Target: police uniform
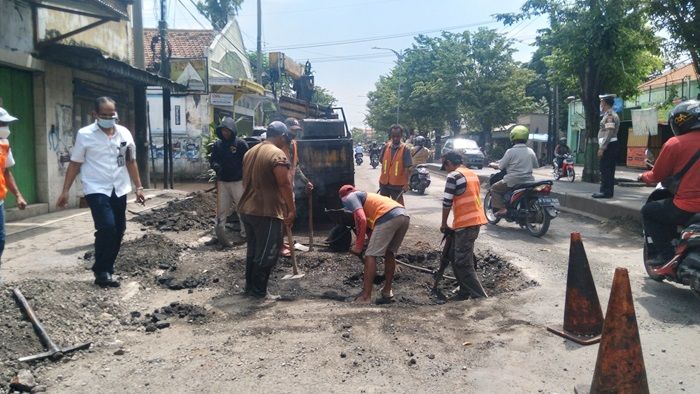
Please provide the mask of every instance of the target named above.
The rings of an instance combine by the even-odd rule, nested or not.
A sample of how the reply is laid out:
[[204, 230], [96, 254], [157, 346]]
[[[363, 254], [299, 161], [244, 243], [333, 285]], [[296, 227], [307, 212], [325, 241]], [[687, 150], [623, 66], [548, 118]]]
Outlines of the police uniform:
[[[600, 161], [600, 167], [601, 180], [599, 197], [612, 197], [614, 193], [614, 181], [616, 162], [619, 153], [618, 132], [620, 124], [619, 117], [612, 108], [603, 113], [598, 134], [598, 139], [599, 149], [604, 151]], [[601, 99], [616, 97], [613, 95], [602, 95]]]

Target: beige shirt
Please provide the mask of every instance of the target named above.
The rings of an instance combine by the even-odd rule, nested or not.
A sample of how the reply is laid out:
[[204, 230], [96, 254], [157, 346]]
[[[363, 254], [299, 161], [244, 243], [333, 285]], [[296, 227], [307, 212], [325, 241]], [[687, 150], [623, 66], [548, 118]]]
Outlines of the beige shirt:
[[617, 136], [620, 124], [619, 116], [611, 109], [603, 114], [600, 124], [600, 128], [598, 134], [598, 141], [600, 149], [605, 150], [610, 142], [617, 140]]
[[274, 174], [275, 167], [282, 166], [289, 168], [290, 164], [285, 153], [270, 142], [264, 142], [257, 145], [246, 153], [243, 160], [243, 183], [244, 191], [239, 203], [239, 213], [248, 215], [268, 217], [283, 219], [286, 207], [281, 191]]

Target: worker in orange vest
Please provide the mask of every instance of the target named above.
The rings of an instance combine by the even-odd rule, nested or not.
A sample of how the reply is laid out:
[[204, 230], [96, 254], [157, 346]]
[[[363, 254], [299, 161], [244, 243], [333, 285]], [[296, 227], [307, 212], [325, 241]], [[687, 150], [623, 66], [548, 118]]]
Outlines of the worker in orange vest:
[[[444, 193], [441, 232], [454, 231], [452, 249], [449, 253], [452, 263], [453, 271], [459, 284], [459, 291], [455, 299], [481, 298], [487, 295], [476, 274], [473, 259], [474, 245], [480, 230], [480, 226], [485, 225], [487, 221], [481, 201], [479, 177], [464, 165], [460, 154], [456, 152], [449, 152], [442, 156], [442, 170], [448, 172]], [[451, 229], [446, 222], [451, 210], [453, 214], [453, 221]]]
[[[313, 189], [313, 185], [303, 172], [299, 164], [298, 152], [296, 139], [299, 132], [301, 132], [302, 128], [298, 120], [292, 117], [288, 117], [284, 122], [288, 130], [284, 135], [287, 141], [287, 145], [282, 149], [286, 154], [291, 166], [290, 167], [289, 175], [292, 186], [294, 189], [295, 180], [298, 179], [305, 185], [305, 190], [309, 197]], [[280, 250], [280, 254], [285, 257], [291, 257], [291, 248], [295, 246], [289, 245], [285, 242]], [[286, 234], [285, 235], [285, 239], [287, 239]]]
[[402, 140], [404, 129], [400, 124], [395, 124], [390, 127], [390, 140], [384, 147], [380, 156], [382, 167], [379, 182], [380, 185], [379, 194], [396, 200], [404, 206], [403, 193], [409, 189], [409, 178], [412, 161], [410, 149]]
[[392, 285], [396, 264], [395, 256], [404, 238], [409, 226], [410, 218], [402, 205], [388, 197], [356, 190], [352, 185], [345, 185], [340, 188], [339, 193], [343, 206], [347, 210], [352, 212], [355, 221], [356, 241], [350, 251], [359, 256], [362, 252], [366, 235], [371, 233], [364, 259], [363, 290], [355, 299], [356, 303], [367, 304], [371, 302], [371, 297], [376, 270], [376, 258], [384, 256], [385, 272], [385, 282], [377, 303], [390, 303], [394, 297]]

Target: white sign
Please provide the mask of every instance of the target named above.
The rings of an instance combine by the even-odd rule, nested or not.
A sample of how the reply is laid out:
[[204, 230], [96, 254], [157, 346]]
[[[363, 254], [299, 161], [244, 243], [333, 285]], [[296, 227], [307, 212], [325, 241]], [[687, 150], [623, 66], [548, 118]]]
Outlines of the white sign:
[[226, 107], [233, 107], [234, 103], [234, 97], [232, 94], [228, 94], [210, 93], [210, 101], [212, 105]]
[[648, 109], [632, 110], [631, 113], [633, 128], [633, 135], [643, 136], [648, 135], [653, 136], [657, 135], [658, 127], [658, 117], [657, 110], [653, 108]]

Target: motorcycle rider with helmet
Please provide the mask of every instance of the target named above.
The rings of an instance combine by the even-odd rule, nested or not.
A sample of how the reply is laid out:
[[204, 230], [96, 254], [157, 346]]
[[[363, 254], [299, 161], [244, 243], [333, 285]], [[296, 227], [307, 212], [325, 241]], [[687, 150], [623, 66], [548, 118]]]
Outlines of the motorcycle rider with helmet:
[[554, 153], [556, 159], [557, 167], [555, 171], [559, 170], [563, 164], [565, 155], [569, 155], [571, 151], [567, 144], [567, 138], [561, 138], [555, 148]]
[[502, 180], [497, 182], [491, 186], [492, 200], [493, 207], [499, 210], [494, 214], [497, 216], [503, 216], [507, 214], [507, 209], [503, 197], [505, 193], [515, 186], [526, 183], [534, 182], [533, 169], [538, 167], [539, 163], [536, 155], [534, 151], [526, 145], [529, 135], [529, 129], [523, 125], [517, 125], [510, 131], [510, 139], [513, 145], [498, 162], [490, 163], [489, 166], [507, 172]]
[[639, 176], [639, 180], [649, 184], [654, 184], [668, 179], [681, 171], [691, 160], [696, 159], [696, 161], [683, 176], [673, 197], [661, 200], [647, 202], [641, 210], [645, 231], [652, 241], [656, 256], [647, 263], [651, 266], [661, 266], [673, 258], [674, 252], [672, 241], [676, 226], [684, 224], [696, 213], [700, 213], [700, 162], [695, 155], [700, 151], [700, 100], [688, 100], [677, 105], [670, 113], [668, 122], [675, 136], [671, 138], [664, 144], [652, 170], [646, 172]]
[[411, 150], [411, 154], [413, 165], [410, 170], [411, 174], [417, 166], [421, 164], [426, 164], [431, 154], [431, 150], [426, 147], [426, 138], [422, 136], [417, 136], [414, 140], [414, 146]]

